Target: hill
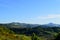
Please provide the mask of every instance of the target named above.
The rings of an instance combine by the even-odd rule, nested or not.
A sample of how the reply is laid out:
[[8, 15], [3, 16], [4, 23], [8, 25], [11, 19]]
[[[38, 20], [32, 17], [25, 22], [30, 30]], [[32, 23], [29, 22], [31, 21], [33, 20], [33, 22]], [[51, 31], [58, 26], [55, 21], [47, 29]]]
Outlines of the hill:
[[[22, 40], [25, 40], [25, 39], [31, 40], [32, 35], [34, 32], [40, 39], [43, 39], [44, 38], [44, 39], [54, 39], [56, 36], [60, 32], [60, 27], [59, 26], [50, 26], [54, 24], [49, 24], [49, 27], [48, 24], [47, 25], [38, 25], [37, 24], [36, 25], [34, 24], [33, 26], [32, 24], [24, 24], [25, 26], [23, 26], [23, 24], [20, 24], [20, 23], [8, 23], [8, 24], [0, 24], [1, 30], [4, 30], [0, 32], [1, 33], [1, 39], [7, 39], [8, 40], [8, 39], [11, 39], [11, 40], [17, 40], [17, 39], [20, 40], [22, 36], [22, 38], [26, 38]], [[2, 34], [5, 34], [2, 36]], [[1, 25], [3, 26], [2, 28]], [[16, 39], [14, 39], [15, 37]], [[6, 35], [8, 35], [6, 36]], [[12, 35], [10, 36], [10, 35]], [[55, 25], [55, 24], [54, 25]], [[4, 28], [4, 29], [3, 28]], [[5, 36], [4, 35], [5, 35]], [[8, 38], [8, 39], [7, 39]]]
[[0, 40], [22, 40], [20, 39], [25, 40], [31, 40], [31, 38], [24, 35], [20, 35], [16, 34], [12, 31], [5, 27], [0, 25]]

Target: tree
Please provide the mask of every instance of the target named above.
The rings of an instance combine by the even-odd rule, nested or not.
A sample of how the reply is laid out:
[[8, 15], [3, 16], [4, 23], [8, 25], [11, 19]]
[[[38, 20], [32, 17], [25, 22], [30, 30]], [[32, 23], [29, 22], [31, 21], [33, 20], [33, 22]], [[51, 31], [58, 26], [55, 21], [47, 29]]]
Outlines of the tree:
[[32, 38], [30, 39], [35, 40], [39, 40], [37, 36], [36, 36], [34, 32], [32, 35]]
[[60, 32], [55, 39], [56, 40], [60, 40]]

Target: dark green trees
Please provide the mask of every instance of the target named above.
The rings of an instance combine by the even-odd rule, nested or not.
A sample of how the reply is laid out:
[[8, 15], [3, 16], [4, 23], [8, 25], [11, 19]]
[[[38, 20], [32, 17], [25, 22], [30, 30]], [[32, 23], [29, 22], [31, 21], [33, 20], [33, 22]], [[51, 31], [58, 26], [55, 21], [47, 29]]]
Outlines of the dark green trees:
[[55, 39], [56, 40], [60, 40], [60, 32]]
[[31, 39], [34, 40], [39, 40], [39, 38], [34, 34], [36, 33], [33, 33]]

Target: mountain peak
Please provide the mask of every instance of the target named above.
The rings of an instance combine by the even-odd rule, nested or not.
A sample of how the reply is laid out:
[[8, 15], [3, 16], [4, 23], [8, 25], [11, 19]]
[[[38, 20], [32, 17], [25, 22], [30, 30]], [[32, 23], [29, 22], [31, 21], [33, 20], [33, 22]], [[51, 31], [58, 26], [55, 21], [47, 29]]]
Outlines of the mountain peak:
[[53, 23], [49, 23], [47, 24], [54, 25], [54, 23]]
[[56, 27], [60, 26], [59, 24], [49, 23], [44, 25], [49, 26], [58, 26]]

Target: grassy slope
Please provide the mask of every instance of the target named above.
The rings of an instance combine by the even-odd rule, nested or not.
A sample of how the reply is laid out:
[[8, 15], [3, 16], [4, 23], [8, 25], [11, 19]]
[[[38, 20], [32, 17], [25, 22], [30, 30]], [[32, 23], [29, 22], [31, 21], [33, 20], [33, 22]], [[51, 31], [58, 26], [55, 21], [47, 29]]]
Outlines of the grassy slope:
[[2, 26], [0, 26], [0, 40], [31, 40], [31, 37], [28, 37], [24, 35], [20, 35], [14, 34], [15, 33], [9, 30], [10, 29], [5, 28]]

